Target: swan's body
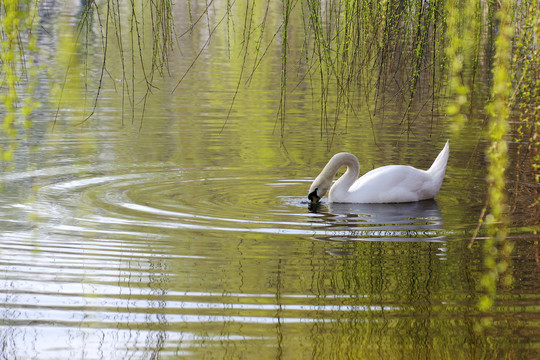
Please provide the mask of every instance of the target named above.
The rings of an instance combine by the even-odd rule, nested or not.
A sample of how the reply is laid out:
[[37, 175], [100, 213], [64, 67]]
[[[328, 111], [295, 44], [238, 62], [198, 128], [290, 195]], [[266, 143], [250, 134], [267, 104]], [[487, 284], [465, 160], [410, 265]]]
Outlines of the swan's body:
[[[445, 146], [427, 171], [404, 165], [393, 165], [385, 166], [369, 171], [359, 179], [359, 162], [354, 155], [344, 152], [334, 155], [311, 185], [308, 197], [310, 201], [316, 202], [329, 191], [329, 202], [342, 203], [391, 203], [412, 202], [434, 198], [439, 191], [444, 178], [449, 152], [449, 145], [447, 141]], [[346, 172], [332, 185], [333, 178], [342, 165], [348, 166]]]

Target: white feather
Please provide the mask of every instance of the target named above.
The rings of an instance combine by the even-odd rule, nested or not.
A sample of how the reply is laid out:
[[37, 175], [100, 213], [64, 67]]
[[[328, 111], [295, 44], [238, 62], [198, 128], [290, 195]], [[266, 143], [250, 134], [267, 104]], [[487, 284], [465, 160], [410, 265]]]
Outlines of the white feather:
[[[359, 178], [359, 162], [355, 156], [345, 152], [334, 155], [313, 183], [310, 189], [310, 200], [313, 194], [319, 199], [328, 192], [330, 202], [341, 203], [390, 203], [411, 202], [434, 198], [439, 191], [443, 181], [449, 155], [449, 145], [448, 140], [428, 171], [404, 165], [394, 165], [384, 166], [370, 171]], [[343, 165], [347, 166], [347, 171], [332, 185], [333, 179], [339, 168]]]

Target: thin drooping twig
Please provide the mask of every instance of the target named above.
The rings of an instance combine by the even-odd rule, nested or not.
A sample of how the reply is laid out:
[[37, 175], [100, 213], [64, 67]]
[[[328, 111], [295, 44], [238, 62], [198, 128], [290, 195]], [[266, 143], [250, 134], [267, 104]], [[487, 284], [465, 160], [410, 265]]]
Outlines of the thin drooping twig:
[[[259, 58], [260, 48], [260, 44], [262, 43], [265, 32], [266, 27], [266, 23], [268, 16], [270, 4], [270, 0], [267, 0], [265, 12], [263, 19], [259, 26], [261, 29], [259, 37], [255, 44], [259, 44], [256, 47], [256, 52], [254, 56], [254, 61], [251, 73], [246, 81], [246, 85], [249, 85], [254, 74], [260, 63], [264, 57], [271, 43], [272, 44], [277, 32], [274, 34], [262, 55]], [[281, 23], [279, 27], [281, 29]]]
[[[64, 75], [63, 80], [62, 86], [60, 88], [60, 93], [56, 109], [52, 127], [55, 128], [58, 118], [61, 104], [65, 87], [67, 83], [69, 71], [71, 70], [71, 64], [75, 54], [71, 54], [68, 61]], [[81, 35], [83, 30], [83, 26], [88, 23], [88, 19], [92, 6], [95, 6], [97, 10], [97, 6], [93, 0], [91, 0], [86, 6], [83, 12], [83, 16], [81, 20], [78, 25], [76, 39], [75, 43], [77, 44], [79, 43], [79, 39]], [[98, 20], [101, 24], [101, 20], [98, 13]]]
[[[107, 2], [107, 7], [105, 27], [105, 36], [102, 32], [102, 38], [104, 42], [103, 47], [104, 47], [102, 65], [101, 67], [99, 80], [96, 94], [92, 110], [88, 116], [79, 123], [75, 125], [77, 126], [82, 124], [92, 117], [96, 110], [98, 102], [102, 87], [103, 79], [104, 74], [106, 70], [106, 60], [108, 45], [108, 34], [109, 26], [110, 8], [110, 4], [111, 3]], [[96, 4], [96, 11], [98, 11]]]
[[208, 11], [210, 6], [213, 2], [213, 0], [212, 0], [208, 3], [207, 3], [205, 8], [201, 14], [197, 19], [197, 20], [190, 25], [189, 28], [179, 35], [178, 38], [182, 38], [185, 35], [193, 30], [194, 28], [200, 21], [205, 15]]
[[244, 29], [244, 34], [248, 34], [245, 40], [245, 44], [243, 45], [244, 51], [243, 61], [239, 77], [235, 91], [231, 102], [227, 114], [226, 118], [220, 130], [219, 134], [222, 133], [230, 117], [231, 112], [237, 95], [239, 91], [239, 89], [242, 79], [247, 60], [250, 40], [251, 30], [250, 30], [253, 18], [253, 10], [251, 11], [251, 15], [248, 20], [247, 14], [249, 10], [249, 2], [246, 5], [246, 11]]
[[486, 201], [481, 211], [479, 218], [477, 222], [477, 225], [474, 232], [468, 245], [468, 248], [471, 249], [477, 237], [479, 231], [483, 223], [483, 221], [487, 211], [489, 202], [489, 198], [486, 198]]
[[[183, 81], [193, 67], [204, 50], [205, 50], [209, 43], [214, 33], [226, 17], [227, 16], [230, 9], [228, 9], [225, 14], [211, 31], [210, 34], [205, 42], [186, 71], [184, 73], [171, 92], [172, 93], [174, 93], [179, 86]], [[232, 2], [234, 3], [236, 0]]]
[[122, 40], [122, 30], [120, 12], [120, 7], [119, 0], [116, 0], [116, 6], [117, 16], [115, 21], [116, 23], [118, 33], [117, 34], [117, 41], [119, 49], [120, 55], [120, 59], [122, 70], [122, 117], [121, 121], [123, 127], [124, 123], [125, 97], [126, 89], [126, 82], [127, 84], [126, 74], [123, 43]]

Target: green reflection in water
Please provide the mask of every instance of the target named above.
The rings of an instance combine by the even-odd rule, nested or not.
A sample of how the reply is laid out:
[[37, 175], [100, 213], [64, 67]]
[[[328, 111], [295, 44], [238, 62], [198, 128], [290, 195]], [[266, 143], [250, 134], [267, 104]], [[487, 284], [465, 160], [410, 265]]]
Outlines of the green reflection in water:
[[[245, 60], [236, 50], [244, 37], [238, 30], [228, 38], [218, 31], [176, 91], [174, 80], [155, 78], [152, 96], [145, 99], [149, 85], [140, 76], [141, 59], [124, 62], [125, 79], [114, 38], [109, 38], [107, 73], [93, 118], [74, 128], [94, 109], [93, 93], [82, 107], [76, 107], [76, 100], [97, 84], [101, 68], [100, 31], [91, 32], [89, 48], [66, 43], [50, 61], [51, 77], [60, 82], [66, 70], [62, 52], [71, 56], [69, 76], [88, 73], [87, 78], [67, 81], [55, 130], [47, 128], [56, 114], [55, 105], [44, 105], [30, 137], [33, 151], [22, 148], [15, 171], [1, 175], [5, 186], [0, 202], [3, 214], [0, 252], [2, 311], [1, 337], [7, 357], [92, 358], [158, 357], [269, 358], [535, 358], [538, 353], [538, 266], [534, 254], [538, 247], [525, 229], [531, 218], [517, 215], [510, 231], [516, 242], [514, 277], [519, 280], [500, 293], [489, 313], [494, 325], [480, 333], [475, 330], [483, 315], [475, 308], [482, 289], [477, 282], [483, 270], [480, 238], [470, 251], [467, 246], [485, 199], [485, 161], [477, 146], [482, 130], [481, 120], [466, 122], [459, 138], [451, 138], [452, 156], [445, 181], [436, 203], [422, 203], [419, 210], [409, 207], [342, 207], [324, 204], [317, 212], [310, 212], [305, 198], [309, 183], [329, 158], [328, 143], [319, 133], [333, 124], [321, 124], [318, 103], [311, 97], [324, 89], [333, 95], [339, 87], [335, 83], [321, 84], [317, 81], [296, 83], [302, 72], [289, 71], [286, 128], [282, 139], [275, 115], [280, 103], [281, 56], [278, 42], [269, 48], [263, 61], [251, 52], [248, 63], [258, 64], [247, 91], [242, 80], [227, 125], [223, 127]], [[373, 129], [378, 146], [374, 144], [369, 111], [362, 111], [345, 123], [340, 116], [332, 148], [360, 154], [361, 171], [396, 162], [427, 168], [452, 127], [448, 120], [421, 113], [413, 122], [413, 136], [406, 140], [400, 124], [407, 102], [388, 105]], [[184, 74], [207, 41], [210, 28], [202, 26], [182, 38], [182, 53], [168, 59], [173, 79]], [[49, 32], [71, 39], [80, 18], [77, 9], [52, 20]], [[301, 43], [300, 20], [290, 17], [289, 44]], [[287, 64], [308, 66], [301, 48], [291, 47]], [[273, 39], [273, 34], [253, 25], [253, 38]], [[179, 24], [189, 24], [189, 12], [183, 8], [175, 15]], [[266, 22], [279, 25], [281, 9], [271, 10]], [[224, 7], [217, 7], [207, 15], [213, 23], [221, 19]], [[342, 108], [332, 96], [326, 96], [327, 110]], [[260, 6], [252, 24], [262, 23], [266, 7]], [[136, 86], [125, 83], [131, 72], [138, 74]], [[134, 117], [125, 109], [132, 98]], [[192, 14], [202, 14], [201, 9], [192, 8]], [[144, 52], [143, 63], [152, 57]], [[139, 130], [143, 106], [145, 117]], [[426, 95], [418, 88], [415, 96]]]

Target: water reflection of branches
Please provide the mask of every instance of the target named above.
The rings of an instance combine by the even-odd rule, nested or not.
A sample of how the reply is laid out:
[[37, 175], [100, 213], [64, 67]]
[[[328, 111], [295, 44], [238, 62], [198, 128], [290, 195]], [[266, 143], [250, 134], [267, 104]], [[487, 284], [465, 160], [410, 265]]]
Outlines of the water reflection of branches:
[[[346, 316], [331, 322], [321, 322], [314, 324], [311, 332], [315, 351], [319, 357], [332, 358], [345, 353], [350, 358], [394, 358], [406, 346], [412, 358], [428, 358], [430, 353], [439, 351], [434, 335], [443, 323], [434, 315], [441, 310], [437, 291], [444, 282], [439, 269], [445, 263], [440, 261], [440, 244], [434, 242], [443, 239], [443, 235], [436, 237], [388, 236], [382, 235], [375, 238], [368, 238], [369, 242], [350, 240], [366, 240], [364, 229], [374, 229], [385, 228], [384, 232], [414, 228], [419, 235], [423, 231], [442, 231], [443, 225], [442, 217], [436, 201], [401, 204], [341, 204], [321, 205], [317, 212], [321, 216], [316, 218], [320, 226], [337, 229], [345, 243], [328, 251], [332, 256], [332, 262], [327, 260], [317, 273], [312, 286], [318, 289], [322, 298], [330, 294], [339, 293], [344, 304], [353, 306]], [[318, 239], [335, 242], [341, 240], [331, 236], [319, 236]], [[339, 334], [339, 342], [325, 335], [330, 333]], [[342, 341], [345, 336], [349, 341]], [[410, 317], [417, 319], [411, 322]], [[349, 236], [345, 236], [348, 228]]]

